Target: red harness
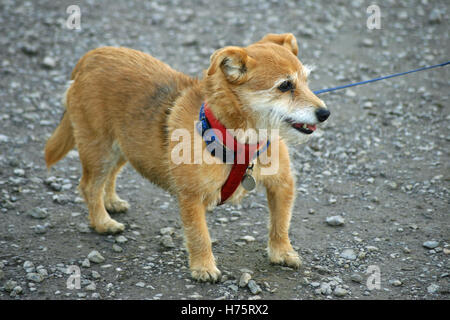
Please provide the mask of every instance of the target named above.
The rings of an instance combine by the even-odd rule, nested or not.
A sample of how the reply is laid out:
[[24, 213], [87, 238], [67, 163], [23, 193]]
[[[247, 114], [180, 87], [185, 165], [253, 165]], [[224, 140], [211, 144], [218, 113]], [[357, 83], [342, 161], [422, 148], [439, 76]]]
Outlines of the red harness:
[[254, 144], [243, 144], [238, 142], [213, 114], [209, 108], [206, 102], [204, 104], [204, 114], [211, 128], [215, 131], [217, 130], [221, 134], [216, 134], [216, 136], [222, 138], [222, 140], [219, 139], [223, 146], [234, 152], [234, 159], [230, 173], [221, 190], [221, 204], [223, 204], [236, 190], [239, 186], [242, 180], [244, 175], [249, 167], [250, 163], [254, 159], [255, 155], [259, 148], [260, 143]]

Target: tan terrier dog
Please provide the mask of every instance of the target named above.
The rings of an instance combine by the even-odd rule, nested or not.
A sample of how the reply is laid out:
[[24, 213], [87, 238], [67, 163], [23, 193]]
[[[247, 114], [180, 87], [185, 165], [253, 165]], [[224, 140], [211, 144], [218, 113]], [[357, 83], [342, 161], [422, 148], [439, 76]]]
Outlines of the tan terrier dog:
[[[288, 234], [291, 214], [295, 196], [295, 187], [286, 141], [302, 141], [316, 129], [316, 124], [325, 121], [330, 114], [325, 105], [308, 87], [307, 78], [310, 70], [297, 59], [298, 45], [293, 34], [268, 34], [261, 40], [246, 47], [225, 47], [212, 54], [209, 68], [201, 80], [193, 79], [145, 53], [127, 48], [104, 47], [93, 50], [80, 59], [71, 75], [71, 84], [65, 95], [64, 102], [66, 111], [60, 123], [46, 144], [45, 159], [49, 168], [76, 146], [81, 160], [82, 172], [79, 188], [88, 206], [90, 224], [98, 233], [117, 233], [124, 230], [124, 225], [111, 218], [108, 212], [126, 211], [130, 205], [117, 195], [115, 189], [116, 177], [127, 161], [144, 177], [177, 197], [186, 240], [192, 277], [202, 281], [217, 281], [221, 274], [216, 266], [205, 216], [206, 211], [225, 201], [236, 203], [256, 184], [266, 188], [270, 212], [268, 254], [270, 262], [298, 268], [302, 261], [291, 245]], [[263, 164], [247, 155], [241, 165], [221, 161], [212, 152], [206, 151], [208, 141], [202, 139], [202, 132], [196, 129], [201, 109], [206, 113], [204, 122], [214, 129], [221, 126], [227, 136], [234, 130], [279, 130], [280, 136], [267, 143], [265, 151], [259, 148], [269, 139], [269, 134], [259, 134], [256, 139], [233, 135], [235, 146], [250, 146], [249, 140], [253, 140], [253, 156], [256, 149], [270, 159], [270, 163]], [[174, 150], [179, 148], [179, 141], [173, 135], [181, 129], [185, 131], [190, 146], [186, 149], [188, 162], [173, 161]], [[196, 139], [200, 141], [200, 149], [203, 161], [193, 160]], [[223, 150], [231, 148], [222, 136]], [[262, 170], [269, 167], [277, 169], [264, 174]]]

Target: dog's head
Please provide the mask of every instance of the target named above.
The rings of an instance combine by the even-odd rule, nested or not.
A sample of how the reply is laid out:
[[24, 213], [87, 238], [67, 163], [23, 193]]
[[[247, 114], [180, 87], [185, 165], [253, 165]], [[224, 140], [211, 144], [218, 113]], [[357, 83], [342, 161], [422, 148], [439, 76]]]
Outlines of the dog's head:
[[249, 114], [253, 115], [255, 129], [279, 129], [282, 136], [287, 139], [301, 141], [307, 136], [313, 133], [317, 124], [326, 120], [330, 114], [324, 102], [315, 95], [308, 87], [308, 76], [311, 69], [301, 63], [297, 57], [298, 49], [296, 38], [291, 33], [286, 34], [269, 34], [259, 41], [247, 47], [227, 47], [217, 50], [211, 57], [211, 63], [207, 73], [207, 77], [221, 83], [220, 87], [216, 86], [217, 91], [226, 87], [227, 95], [232, 94], [239, 107], [246, 109]]

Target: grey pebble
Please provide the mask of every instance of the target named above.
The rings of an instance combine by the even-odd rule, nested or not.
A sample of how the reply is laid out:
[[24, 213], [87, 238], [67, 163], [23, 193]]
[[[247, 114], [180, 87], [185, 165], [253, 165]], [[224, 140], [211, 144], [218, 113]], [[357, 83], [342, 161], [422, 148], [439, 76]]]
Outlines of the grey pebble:
[[438, 241], [426, 241], [423, 243], [423, 247], [427, 248], [428, 249], [433, 249], [437, 247], [438, 247], [439, 243]]
[[165, 235], [167, 234], [171, 236], [173, 233], [174, 235], [175, 229], [172, 227], [164, 227], [166, 228], [161, 228], [160, 231], [161, 235]]
[[81, 267], [89, 268], [90, 266], [90, 262], [88, 258], [87, 258], [85, 259], [84, 259], [81, 265], [83, 266]]
[[42, 64], [42, 66], [49, 69], [53, 69], [56, 65], [56, 60], [53, 58], [49, 56], [47, 56], [43, 59]]
[[48, 214], [46, 209], [37, 208], [33, 208], [32, 210], [28, 212], [28, 215], [33, 218], [38, 219], [43, 219], [47, 218]]
[[85, 290], [91, 291], [95, 291], [96, 289], [96, 284], [93, 282], [91, 282], [87, 287], [86, 285]]
[[326, 223], [331, 226], [340, 226], [344, 225], [345, 221], [345, 220], [342, 216], [338, 215], [334, 216], [331, 216], [326, 218]]
[[117, 236], [115, 239], [116, 243], [123, 244], [127, 242], [128, 240], [125, 236], [121, 235]]
[[351, 277], [351, 281], [358, 283], [362, 283], [363, 282], [363, 278], [360, 274], [354, 273], [356, 274], [352, 274]]
[[332, 293], [332, 289], [330, 284], [325, 282], [321, 283], [321, 284], [319, 289], [321, 294], [326, 295], [330, 295]]
[[17, 286], [17, 282], [13, 280], [9, 280], [5, 283], [4, 288], [6, 292], [10, 292]]
[[101, 263], [105, 261], [105, 259], [97, 250], [93, 250], [88, 254], [88, 258], [90, 262], [99, 263]]
[[21, 286], [15, 286], [12, 291], [11, 290], [10, 296], [13, 297], [17, 296], [18, 294], [22, 294], [23, 290]]
[[397, 279], [392, 279], [394, 280], [390, 280], [389, 282], [392, 286], [397, 287], [401, 286], [403, 284], [402, 281], [401, 281]]
[[251, 274], [246, 272], [244, 272], [241, 276], [239, 281], [239, 285], [240, 287], [244, 287], [248, 285], [248, 284], [251, 279]]
[[34, 263], [31, 261], [25, 261], [23, 265], [23, 267], [26, 271], [28, 273], [33, 272], [35, 269]]
[[123, 251], [123, 248], [117, 245], [118, 244], [113, 244], [112, 248], [114, 252], [115, 252], [119, 253]]
[[333, 292], [334, 295], [338, 297], [342, 297], [347, 295], [348, 293], [349, 292], [345, 289], [340, 287], [336, 287]]
[[89, 228], [88, 224], [84, 223], [79, 223], [77, 226], [77, 230], [81, 233], [88, 233], [90, 232], [90, 228]]
[[427, 287], [427, 292], [431, 294], [436, 293], [440, 287], [440, 286], [436, 284], [432, 284]]
[[346, 249], [342, 251], [340, 255], [343, 258], [349, 260], [356, 260], [357, 257], [353, 249]]
[[429, 23], [434, 24], [441, 23], [443, 18], [442, 19], [442, 14], [440, 10], [438, 8], [434, 8], [431, 12], [429, 16], [428, 21]]
[[257, 283], [253, 280], [249, 280], [248, 285], [249, 290], [250, 288], [251, 293], [255, 295], [262, 292], [262, 290]]
[[47, 231], [47, 227], [44, 225], [35, 225], [34, 228], [34, 232], [37, 234], [45, 234]]
[[162, 235], [160, 242], [163, 247], [168, 248], [174, 248], [175, 246], [175, 245], [171, 236], [167, 234], [163, 236]]
[[39, 273], [34, 273], [35, 272], [31, 273], [28, 273], [27, 276], [27, 280], [28, 280], [39, 283], [43, 281], [44, 280], [44, 276], [43, 275]]

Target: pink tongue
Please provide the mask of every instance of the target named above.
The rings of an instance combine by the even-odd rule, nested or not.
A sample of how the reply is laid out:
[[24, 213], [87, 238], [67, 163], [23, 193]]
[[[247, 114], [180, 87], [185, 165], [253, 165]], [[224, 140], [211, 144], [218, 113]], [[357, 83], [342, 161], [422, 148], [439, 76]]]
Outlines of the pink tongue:
[[307, 126], [310, 130], [315, 131], [316, 129], [316, 125], [310, 125], [308, 124]]

